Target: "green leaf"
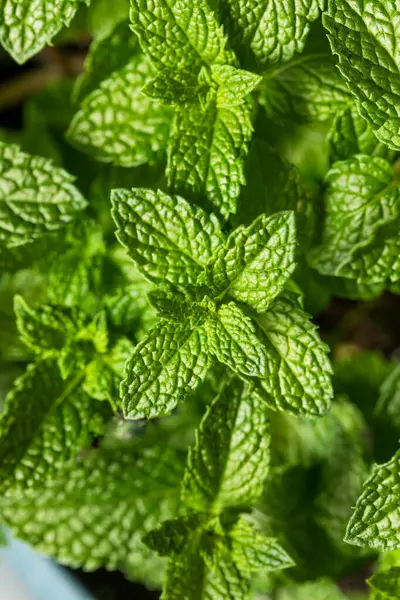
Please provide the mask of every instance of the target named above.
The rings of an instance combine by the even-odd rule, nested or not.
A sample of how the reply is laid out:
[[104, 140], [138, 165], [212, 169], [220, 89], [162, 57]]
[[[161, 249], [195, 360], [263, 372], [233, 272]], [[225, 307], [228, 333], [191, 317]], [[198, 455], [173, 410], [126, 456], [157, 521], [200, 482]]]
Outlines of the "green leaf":
[[277, 212], [285, 210], [296, 211], [303, 195], [300, 188], [299, 174], [295, 166], [283, 159], [275, 150], [259, 139], [254, 139], [252, 143], [247, 163], [247, 170], [246, 175], [247, 185], [243, 187], [240, 195], [238, 212], [234, 220], [239, 224], [249, 224], [261, 214], [270, 216]]
[[217, 92], [217, 107], [232, 106], [238, 105], [243, 103], [247, 95], [255, 89], [262, 81], [262, 77], [253, 73], [227, 65], [213, 65], [211, 68], [211, 75], [212, 81], [218, 85]]
[[236, 303], [231, 302], [221, 306], [214, 316], [208, 319], [205, 324], [210, 351], [215, 354], [218, 360], [237, 373], [252, 377], [254, 376], [263, 377], [266, 373], [267, 354], [263, 344], [257, 336], [256, 328], [249, 317], [242, 311]]
[[259, 399], [245, 388], [245, 384], [233, 379], [212, 402], [196, 434], [196, 443], [189, 449], [188, 463], [182, 487], [182, 498], [186, 504], [198, 510], [212, 510], [218, 513], [228, 506], [246, 506], [255, 501], [260, 494], [268, 470], [269, 454], [269, 425], [267, 413]]
[[215, 15], [205, 0], [182, 0], [178, 3], [173, 0], [158, 0], [156, 4], [150, 0], [131, 0], [131, 14], [132, 28], [138, 36], [143, 50], [151, 59], [160, 71], [166, 68], [176, 72], [185, 72], [195, 78], [203, 65], [224, 64], [233, 60], [233, 55], [226, 48], [226, 38], [221, 27], [218, 23]]
[[317, 19], [324, 5], [324, 0], [306, 0], [288, 5], [282, 0], [228, 0], [223, 5], [228, 25], [228, 31], [239, 47], [243, 47], [247, 49], [258, 67], [263, 70], [270, 66], [287, 62], [297, 52], [302, 52], [311, 23]]
[[317, 581], [288, 586], [279, 591], [277, 599], [279, 600], [346, 600], [347, 596], [345, 596], [335, 584], [327, 579], [319, 579]]
[[392, 567], [391, 569], [379, 571], [367, 580], [368, 584], [373, 591], [373, 600], [396, 600], [400, 595], [400, 567]]
[[84, 307], [90, 310], [96, 308], [97, 299], [92, 297], [100, 288], [105, 247], [101, 228], [96, 222], [86, 219], [67, 234], [64, 245], [60, 245], [47, 257], [48, 291], [49, 299], [52, 303], [70, 307]]
[[100, 86], [86, 97], [71, 123], [67, 133], [69, 141], [98, 160], [124, 167], [137, 166], [148, 162], [155, 163], [163, 158], [169, 134], [171, 113], [168, 109], [142, 94], [141, 89], [154, 74], [154, 68], [148, 58], [140, 54], [133, 57], [129, 63], [102, 82]]
[[213, 557], [213, 563], [209, 560], [207, 564], [199, 553], [198, 544], [189, 541], [183, 552], [173, 558], [169, 563], [162, 596], [162, 600], [207, 600], [223, 598], [227, 600], [248, 600], [250, 591], [250, 579], [242, 575], [227, 553], [222, 556]]
[[63, 170], [55, 167], [51, 161], [38, 157], [30, 156], [20, 151], [18, 147], [0, 142], [0, 245], [10, 248], [31, 242], [36, 240], [45, 234], [59, 230], [72, 222], [79, 212], [86, 208], [86, 202], [78, 190], [72, 183], [74, 178]]
[[58, 2], [51, 0], [0, 0], [0, 41], [4, 47], [18, 63], [24, 63], [31, 57], [39, 52], [45, 45], [50, 44], [55, 35], [65, 26], [69, 25], [76, 12], [83, 2], [89, 4], [90, 0], [62, 0]]
[[98, 400], [109, 400], [112, 406], [115, 407], [119, 394], [119, 385], [123, 377], [126, 362], [132, 353], [134, 348], [133, 344], [126, 338], [119, 338], [114, 346], [108, 354], [100, 356], [93, 360], [86, 368], [85, 377], [83, 388], [89, 396]]
[[4, 522], [14, 535], [34, 546], [38, 551], [55, 558], [62, 564], [91, 571], [103, 567], [110, 570], [133, 567], [138, 559], [137, 553], [146, 552], [140, 540], [145, 533], [153, 528], [162, 520], [175, 516], [178, 507], [179, 487], [183, 466], [177, 453], [170, 449], [148, 451], [140, 455], [130, 449], [117, 447], [109, 450], [94, 450], [67, 468], [60, 469], [55, 477], [43, 489], [27, 491], [23, 495], [11, 497], [2, 502]]
[[204, 108], [197, 104], [176, 108], [169, 144], [167, 173], [169, 185], [172, 191], [199, 202], [208, 201], [216, 212], [227, 219], [230, 213], [235, 213], [241, 185], [245, 183], [243, 168], [243, 160], [247, 154], [247, 147], [252, 135], [251, 110], [248, 104], [218, 108], [213, 100]]
[[390, 421], [396, 428], [400, 429], [399, 406], [400, 408], [400, 364], [397, 364], [381, 385], [379, 397], [376, 407], [376, 414], [381, 415], [387, 415]]
[[354, 254], [351, 261], [346, 267], [346, 276], [356, 279], [359, 284], [373, 285], [382, 284], [386, 287], [391, 287], [392, 284], [398, 284], [400, 277], [400, 239], [398, 233], [398, 218], [382, 226], [373, 241], [366, 247], [359, 247], [354, 250]]
[[94, 419], [96, 415], [95, 406], [92, 400], [79, 388], [84, 375], [78, 371], [69, 381], [63, 381], [54, 360], [29, 365], [24, 374], [18, 378], [6, 399], [5, 409], [0, 420], [0, 458], [1, 468], [0, 473], [1, 487], [3, 491], [9, 488], [25, 491], [29, 488], [42, 485], [44, 480], [53, 476], [56, 470], [66, 463], [75, 459], [78, 452], [90, 443], [93, 426], [97, 427]]
[[122, 404], [125, 417], [130, 419], [153, 418], [169, 413], [174, 407], [182, 401], [190, 391], [195, 389], [204, 378], [208, 369], [211, 365], [211, 360], [207, 348], [207, 340], [204, 330], [201, 325], [193, 328], [187, 321], [179, 324], [162, 320], [136, 347], [126, 365], [125, 379], [121, 382], [121, 392]]
[[342, 113], [352, 99], [344, 79], [338, 71], [330, 53], [312, 51], [306, 52], [295, 58], [281, 69], [277, 67], [276, 72], [272, 71], [266, 74], [261, 88], [260, 101], [264, 108], [269, 119], [273, 120], [278, 118], [298, 116], [302, 119], [323, 121], [338, 113]]
[[[94, 41], [90, 46], [87, 58], [85, 62], [85, 71], [77, 79], [75, 83], [74, 92], [75, 99], [82, 99], [100, 86], [101, 82], [109, 78], [114, 72], [119, 70], [126, 66], [134, 56], [139, 53], [139, 46], [137, 38], [130, 29], [128, 20], [123, 20], [114, 26], [107, 36]], [[110, 21], [111, 14], [108, 6], [107, 15], [107, 20]], [[126, 16], [128, 16], [128, 0], [124, 0], [126, 3]]]
[[161, 73], [152, 79], [142, 88], [142, 92], [150, 98], [157, 100], [167, 105], [175, 105], [186, 104], [197, 100], [198, 83], [185, 73], [171, 71], [164, 69]]
[[323, 527], [330, 538], [341, 550], [345, 551], [343, 543], [347, 524], [352, 512], [352, 508], [355, 504], [362, 490], [362, 486], [368, 474], [368, 469], [363, 457], [361, 441], [349, 435], [342, 430], [337, 437], [335, 445], [322, 467], [322, 477], [320, 491], [316, 500], [316, 510], [315, 517], [318, 523]]
[[147, 546], [162, 556], [167, 556], [182, 553], [192, 533], [202, 525], [202, 516], [198, 513], [194, 513], [190, 515], [163, 522], [160, 526], [148, 533], [142, 540]]
[[355, 104], [351, 104], [347, 109], [337, 115], [332, 125], [329, 135], [330, 150], [331, 162], [348, 159], [357, 154], [364, 154], [381, 157], [385, 159], [389, 162], [393, 161], [396, 153], [378, 140], [371, 125], [359, 113]]
[[272, 571], [289, 568], [295, 565], [288, 555], [279, 544], [276, 539], [267, 537], [260, 532], [255, 526], [241, 517], [229, 531], [229, 549], [233, 560], [241, 572], [250, 574], [261, 568]]
[[[358, 155], [348, 160], [335, 163], [326, 176], [327, 189], [325, 195], [326, 214], [322, 237], [322, 244], [311, 252], [310, 258], [312, 265], [325, 275], [342, 275], [364, 280], [364, 271], [368, 272], [371, 261], [370, 254], [377, 254], [379, 248], [383, 248], [389, 252], [390, 244], [386, 247], [385, 240], [390, 238], [390, 233], [385, 234], [384, 227], [393, 224], [400, 214], [400, 187], [394, 179], [391, 165], [382, 158]], [[371, 265], [372, 272], [369, 282], [378, 281], [378, 277], [386, 278], [378, 271], [387, 268], [389, 274], [396, 271], [395, 265]], [[366, 264], [361, 264], [365, 258]], [[354, 256], [357, 250], [359, 255]], [[393, 240], [394, 246], [397, 240]]]
[[361, 115], [370, 122], [378, 139], [392, 148], [400, 150], [400, 123], [398, 83], [400, 74], [399, 69], [399, 42], [397, 17], [398, 11], [397, 0], [368, 0], [361, 2], [354, 0], [329, 0], [328, 11], [324, 16], [323, 22], [328, 32], [332, 50], [339, 58], [339, 69], [347, 81], [350, 89], [355, 96]]
[[400, 461], [400, 452], [397, 452], [388, 462], [374, 467], [372, 473], [365, 483], [363, 492], [357, 502], [355, 510], [348, 524], [345, 541], [353, 544], [375, 548], [386, 551], [398, 548], [400, 544], [400, 488], [399, 483]]
[[308, 314], [303, 311], [294, 297], [288, 295], [279, 297], [263, 315], [257, 316], [257, 321], [265, 337], [265, 346], [268, 358], [266, 365], [267, 373], [265, 378], [256, 382], [255, 392], [272, 408], [287, 411], [294, 414], [302, 414], [312, 416], [322, 416], [328, 411], [333, 393], [330, 377], [332, 370], [327, 354], [329, 350], [328, 346], [322, 342], [317, 332], [317, 327], [312, 323]]
[[60, 350], [64, 345], [69, 337], [75, 334], [79, 325], [73, 315], [67, 311], [59, 307], [49, 306], [44, 305], [33, 310], [20, 295], [14, 296], [14, 307], [17, 325], [20, 335], [24, 343], [35, 352], [42, 352]]
[[270, 217], [261, 214], [249, 227], [240, 226], [230, 235], [225, 246], [220, 248], [211, 262], [207, 266], [204, 279], [215, 295], [221, 297], [228, 294], [237, 300], [248, 304], [258, 312], [262, 312], [266, 310], [272, 301], [283, 288], [287, 280], [295, 269], [295, 252], [296, 246], [294, 213], [290, 211], [278, 213]]
[[199, 276], [215, 251], [224, 239], [217, 218], [190, 204], [180, 197], [169, 196], [161, 191], [156, 192], [142, 188], [130, 190], [112, 190], [113, 216], [117, 226], [117, 237], [146, 277], [153, 281], [162, 283], [166, 280], [175, 284], [195, 284]]

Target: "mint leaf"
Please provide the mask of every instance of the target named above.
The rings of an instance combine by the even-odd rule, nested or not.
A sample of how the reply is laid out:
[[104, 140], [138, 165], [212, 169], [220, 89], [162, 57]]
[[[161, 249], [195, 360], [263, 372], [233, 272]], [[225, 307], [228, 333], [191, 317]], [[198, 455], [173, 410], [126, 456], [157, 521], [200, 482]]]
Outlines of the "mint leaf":
[[13, 534], [31, 544], [39, 551], [54, 557], [63, 564], [91, 571], [104, 567], [110, 570], [133, 567], [138, 560], [138, 553], [147, 552], [139, 540], [145, 533], [156, 526], [160, 520], [170, 518], [176, 514], [178, 506], [179, 486], [183, 466], [176, 452], [170, 449], [148, 451], [140, 455], [135, 451], [119, 448], [93, 451], [83, 460], [78, 460], [75, 464], [60, 470], [44, 489], [30, 490], [19, 496], [11, 496], [2, 502], [2, 512], [5, 524]]
[[217, 107], [234, 106], [243, 103], [247, 95], [262, 82], [262, 77], [248, 71], [236, 68], [230, 65], [213, 65], [211, 68], [211, 79], [218, 85], [217, 92]]
[[196, 0], [196, 4], [189, 0], [183, 0], [177, 3], [172, 0], [158, 0], [157, 6], [150, 0], [131, 0], [131, 15], [132, 27], [139, 38], [143, 51], [147, 53], [160, 71], [166, 68], [176, 71], [183, 71], [195, 78], [203, 65], [224, 64], [233, 60], [232, 54], [226, 50], [226, 40], [222, 27], [218, 24], [215, 15], [205, 0]]
[[30, 307], [21, 296], [17, 295], [14, 299], [14, 308], [16, 315], [17, 326], [23, 342], [30, 348], [36, 352], [42, 352], [59, 350], [63, 347], [67, 340], [69, 335], [75, 334], [77, 329], [77, 323], [71, 314], [59, 307], [47, 306], [45, 305], [35, 310]]
[[312, 598], [314, 600], [345, 600], [347, 598], [335, 584], [327, 579], [319, 579], [317, 581], [288, 586], [280, 591], [278, 595], [278, 600], [308, 600]]
[[34, 241], [46, 234], [57, 231], [72, 222], [79, 212], [86, 208], [86, 202], [78, 190], [72, 183], [75, 179], [63, 170], [55, 167], [51, 161], [38, 157], [30, 156], [20, 151], [18, 147], [0, 142], [0, 183], [1, 187], [0, 202], [0, 246], [11, 248]]
[[140, 54], [133, 57], [127, 65], [114, 73], [84, 99], [80, 109], [73, 118], [67, 133], [69, 141], [98, 160], [124, 167], [137, 166], [148, 162], [154, 163], [162, 159], [165, 152], [170, 126], [170, 112], [164, 107], [146, 97], [140, 90], [154, 74], [154, 68], [148, 58]]
[[232, 302], [221, 306], [214, 316], [207, 320], [205, 324], [210, 351], [214, 353], [218, 360], [231, 368], [234, 372], [245, 375], [263, 377], [266, 373], [266, 365], [267, 355], [263, 344], [257, 336], [256, 328], [249, 317], [242, 311], [236, 303]]
[[133, 419], [152, 418], [169, 413], [176, 405], [180, 403], [191, 390], [195, 389], [204, 378], [211, 362], [207, 349], [207, 339], [201, 324], [193, 328], [188, 321], [179, 324], [162, 320], [136, 347], [126, 365], [125, 377], [121, 384], [121, 397], [125, 417]]
[[227, 0], [223, 8], [227, 18], [228, 28], [238, 46], [248, 49], [259, 69], [265, 69], [270, 66], [286, 62], [297, 52], [302, 52], [311, 23], [317, 19], [324, 6], [324, 0], [306, 0], [288, 5], [282, 0], [264, 0], [260, 2], [256, 0]]
[[398, 481], [400, 467], [399, 462], [400, 454], [398, 451], [387, 463], [375, 466], [370, 476], [364, 484], [364, 490], [357, 502], [355, 510], [348, 524], [345, 541], [354, 544], [387, 551], [399, 547], [400, 531], [398, 526], [399, 518], [399, 497], [400, 493]]
[[400, 364], [397, 364], [383, 382], [380, 388], [380, 392], [378, 402], [377, 402], [375, 414], [382, 415], [386, 415], [389, 417], [390, 421], [396, 428], [400, 428], [399, 410], [400, 400]]
[[1, 416], [0, 427], [1, 487], [3, 491], [9, 488], [25, 491], [29, 488], [42, 485], [44, 480], [50, 478], [60, 466], [74, 459], [79, 451], [90, 443], [92, 429], [95, 424], [94, 418], [96, 414], [94, 402], [79, 388], [83, 378], [83, 373], [78, 372], [68, 381], [63, 381], [54, 360], [29, 365], [25, 373], [17, 379], [6, 399], [5, 409]]
[[202, 516], [198, 513], [194, 513], [190, 515], [163, 522], [160, 526], [145, 535], [142, 541], [150, 548], [162, 556], [167, 556], [181, 553], [184, 549], [192, 533], [202, 525]]
[[232, 559], [241, 571], [249, 574], [261, 568], [274, 571], [280, 569], [285, 569], [295, 565], [288, 555], [274, 538], [269, 538], [265, 536], [250, 523], [241, 517], [229, 532], [229, 548], [231, 553]]
[[197, 546], [189, 543], [183, 552], [169, 562], [164, 589], [161, 600], [205, 600], [213, 598], [223, 598], [227, 600], [248, 600], [250, 589], [250, 580], [242, 576], [235, 564], [225, 557], [214, 561], [212, 565], [206, 565], [199, 553]]
[[48, 273], [48, 293], [49, 299], [52, 303], [70, 307], [83, 306], [90, 312], [96, 305], [97, 300], [93, 298], [101, 284], [103, 263], [105, 252], [105, 246], [101, 228], [95, 221], [86, 220], [67, 232], [63, 245], [60, 245], [46, 257], [46, 269]]
[[288, 295], [277, 298], [264, 315], [259, 315], [256, 319], [264, 335], [264, 341], [268, 359], [266, 365], [267, 376], [256, 382], [255, 392], [272, 408], [287, 411], [294, 414], [302, 414], [312, 416], [322, 416], [328, 411], [333, 392], [330, 377], [332, 369], [327, 356], [328, 348], [321, 340], [317, 332], [317, 327], [311, 323], [309, 315], [302, 310], [295, 298]]
[[[368, 267], [361, 264], [365, 256], [368, 266], [371, 261], [369, 256], [377, 243], [375, 254], [379, 252], [379, 248], [389, 251], [389, 247], [385, 249], [385, 238], [393, 234], [385, 234], [384, 226], [389, 226], [398, 218], [400, 211], [400, 195], [398, 183], [393, 180], [392, 166], [382, 158], [358, 155], [348, 160], [335, 163], [326, 176], [327, 189], [325, 195], [326, 215], [322, 238], [322, 244], [311, 252], [311, 263], [319, 272], [329, 275], [344, 275], [358, 279]], [[379, 274], [371, 277], [369, 282], [378, 281]], [[359, 258], [354, 255], [359, 251]], [[386, 267], [390, 272], [390, 264]], [[394, 247], [397, 240], [393, 240]]]
[[348, 159], [357, 154], [366, 154], [385, 158], [388, 162], [392, 162], [396, 153], [378, 140], [371, 125], [359, 113], [355, 104], [351, 104], [347, 109], [337, 115], [332, 125], [329, 135], [331, 162]]
[[199, 87], [196, 81], [194, 80], [185, 73], [171, 71], [164, 69], [161, 73], [152, 79], [142, 88], [142, 92], [150, 98], [157, 100], [167, 105], [175, 105], [186, 104], [197, 100], [197, 94]]
[[390, 0], [384, 3], [367, 1], [360, 3], [355, 0], [329, 0], [328, 11], [324, 16], [324, 24], [329, 33], [329, 38], [333, 52], [339, 56], [339, 69], [347, 81], [350, 89], [355, 96], [361, 115], [370, 122], [378, 139], [392, 148], [400, 149], [400, 130], [398, 82], [399, 76], [398, 38], [396, 20], [398, 9], [396, 0]]
[[361, 440], [354, 438], [342, 430], [337, 437], [335, 447], [329, 455], [322, 467], [322, 475], [321, 488], [316, 501], [316, 520], [325, 530], [333, 542], [344, 551], [343, 544], [347, 524], [352, 512], [353, 507], [362, 490], [363, 483], [368, 475], [368, 469], [363, 457]]
[[247, 185], [242, 189], [239, 201], [239, 208], [236, 217], [238, 224], [249, 224], [261, 214], [270, 216], [279, 211], [288, 210], [296, 211], [303, 195], [300, 186], [300, 178], [296, 167], [281, 157], [278, 152], [259, 139], [254, 139], [252, 144], [247, 162], [247, 170], [246, 175]]
[[192, 206], [181, 197], [168, 195], [160, 191], [155, 192], [145, 189], [140, 188], [131, 190], [112, 190], [113, 216], [117, 226], [117, 237], [146, 277], [155, 282], [169, 281], [176, 284], [195, 284], [202, 271], [223, 239], [218, 221], [214, 215], [208, 215], [202, 209]]
[[379, 571], [372, 576], [367, 581], [373, 592], [373, 600], [394, 600], [399, 597], [400, 591], [400, 567], [392, 567], [391, 569]]
[[207, 200], [215, 211], [227, 219], [230, 213], [235, 213], [241, 185], [245, 183], [243, 168], [243, 160], [247, 154], [247, 147], [252, 135], [251, 110], [247, 104], [218, 108], [215, 101], [211, 101], [205, 109], [198, 104], [190, 105], [176, 109], [169, 144], [167, 173], [169, 185], [172, 191], [194, 199], [198, 202]]
[[225, 246], [220, 248], [211, 262], [207, 266], [204, 279], [215, 295], [221, 297], [228, 294], [235, 299], [249, 305], [258, 312], [262, 312], [266, 310], [271, 302], [283, 288], [285, 283], [295, 269], [295, 253], [296, 245], [294, 212], [286, 211], [271, 216], [261, 215], [248, 227], [241, 226], [230, 235]]
[[400, 240], [398, 234], [398, 222], [395, 220], [388, 223], [381, 228], [374, 239], [366, 248], [362, 247], [356, 248], [351, 262], [346, 267], [346, 276], [356, 279], [359, 284], [380, 284], [389, 287], [392, 283], [396, 284], [400, 279]]
[[126, 338], [119, 338], [110, 352], [96, 358], [87, 366], [83, 385], [83, 389], [87, 392], [89, 396], [98, 400], [109, 400], [114, 408], [119, 394], [119, 385], [123, 377], [126, 362], [132, 353], [134, 348], [133, 344]]
[[294, 58], [280, 70], [280, 67], [265, 74], [260, 96], [260, 102], [264, 108], [269, 119], [273, 120], [277, 118], [298, 116], [302, 119], [323, 121], [330, 118], [338, 113], [342, 113], [352, 99], [344, 79], [338, 71], [330, 53], [308, 51]]
[[[93, 42], [90, 46], [87, 58], [85, 62], [85, 71], [77, 78], [74, 88], [74, 94], [75, 98], [80, 100], [99, 87], [102, 82], [110, 77], [115, 72], [126, 66], [130, 61], [134, 55], [139, 54], [139, 47], [138, 40], [131, 30], [127, 20], [123, 20], [114, 26], [106, 37], [101, 37]], [[128, 0], [126, 0], [126, 17], [128, 14]]]
[[186, 504], [200, 510], [220, 512], [223, 508], [231, 506], [245, 506], [257, 499], [260, 493], [268, 470], [269, 444], [268, 418], [262, 403], [237, 380], [233, 379], [213, 401], [201, 423], [196, 435], [196, 444], [189, 449], [188, 463], [182, 487], [182, 497]]
[[58, 2], [51, 0], [0, 0], [0, 41], [4, 47], [18, 63], [23, 63], [36, 54], [46, 45], [50, 43], [54, 37], [64, 26], [68, 26], [82, 2], [89, 4], [90, 0], [62, 0]]

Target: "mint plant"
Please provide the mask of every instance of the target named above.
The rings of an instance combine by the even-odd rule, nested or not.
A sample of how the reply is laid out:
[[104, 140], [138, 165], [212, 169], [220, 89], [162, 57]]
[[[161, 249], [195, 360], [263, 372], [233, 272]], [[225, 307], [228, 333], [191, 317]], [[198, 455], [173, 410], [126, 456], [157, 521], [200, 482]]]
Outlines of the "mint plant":
[[[21, 66], [30, 58], [34, 75], [0, 85], [0, 103], [23, 103], [22, 127], [0, 129], [0, 543], [13, 535], [66, 566], [87, 570], [122, 570], [127, 578], [161, 591], [162, 599], [384, 600], [400, 597], [400, 489], [400, 376], [396, 331], [400, 285], [399, 60], [398, 1], [314, 0], [292, 3], [245, 0], [117, 0], [111, 8], [107, 0], [0, 0], [0, 43]], [[74, 77], [69, 77], [70, 46], [88, 49]], [[41, 61], [57, 61], [55, 82], [40, 77]], [[377, 320], [380, 337], [366, 342], [361, 334]], [[356, 588], [345, 584], [349, 575], [356, 579]], [[390, 324], [381, 332], [384, 311]], [[33, 80], [35, 93], [23, 86]]]

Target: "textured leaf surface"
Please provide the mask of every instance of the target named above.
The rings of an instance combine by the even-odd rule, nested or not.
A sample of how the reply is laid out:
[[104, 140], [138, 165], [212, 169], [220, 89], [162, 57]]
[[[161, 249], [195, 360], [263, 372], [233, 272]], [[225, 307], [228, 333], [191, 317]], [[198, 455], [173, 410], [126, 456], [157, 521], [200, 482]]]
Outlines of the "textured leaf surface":
[[312, 253], [312, 264], [323, 274], [357, 276], [357, 271], [353, 274], [351, 270], [357, 270], [351, 265], [355, 253], [358, 249], [361, 257], [367, 257], [371, 252], [371, 246], [376, 242], [378, 246], [385, 248], [385, 236], [383, 227], [389, 225], [397, 219], [400, 213], [400, 188], [394, 179], [391, 165], [382, 158], [358, 155], [348, 160], [335, 163], [327, 175], [326, 180], [327, 188], [325, 196], [326, 216], [322, 237], [322, 245]]
[[329, 135], [331, 162], [348, 159], [357, 154], [366, 154], [372, 156], [378, 156], [392, 162], [396, 153], [378, 140], [371, 125], [359, 113], [354, 103], [343, 112], [338, 114], [333, 123]]
[[10, 497], [2, 506], [5, 522], [15, 536], [30, 543], [39, 551], [54, 557], [60, 562], [67, 565], [92, 570], [102, 567], [113, 570], [134, 564], [142, 547], [140, 539], [145, 533], [157, 525], [160, 520], [174, 516], [177, 509], [179, 494], [179, 485], [182, 474], [182, 464], [173, 451], [164, 448], [162, 452], [145, 453], [141, 456], [127, 449], [116, 448], [115, 450], [96, 450], [67, 469], [61, 470], [45, 489], [29, 492], [22, 496]]
[[248, 578], [243, 576], [234, 563], [225, 557], [214, 562], [211, 566], [207, 565], [199, 554], [197, 547], [189, 544], [181, 554], [170, 561], [162, 596], [162, 600], [218, 600], [222, 598], [229, 600], [249, 600], [250, 582]]
[[72, 221], [86, 206], [86, 202], [79, 192], [72, 183], [74, 178], [63, 170], [56, 167], [48, 160], [38, 157], [34, 157], [21, 152], [17, 146], [0, 143], [0, 245], [7, 247], [14, 247], [34, 240], [47, 233], [57, 231]]
[[113, 216], [118, 228], [117, 235], [119, 240], [127, 249], [130, 256], [134, 259], [145, 276], [154, 281], [162, 283], [166, 280], [176, 284], [195, 284], [202, 271], [223, 239], [217, 218], [190, 204], [180, 197], [169, 196], [160, 191], [155, 192], [147, 189], [138, 188], [131, 190], [112, 190]]
[[357, 502], [355, 510], [348, 525], [345, 541], [362, 546], [366, 546], [386, 551], [400, 547], [400, 486], [399, 482], [400, 464], [400, 453], [398, 452], [387, 463], [375, 466], [371, 475], [364, 485], [364, 490]]
[[376, 412], [380, 414], [384, 414], [389, 416], [391, 422], [395, 427], [400, 428], [400, 413], [399, 409], [400, 405], [400, 362], [393, 369], [383, 382], [380, 388], [380, 392], [378, 402], [376, 408]]
[[269, 424], [265, 409], [257, 397], [249, 393], [238, 380], [233, 379], [213, 401], [201, 423], [196, 436], [196, 443], [189, 451], [188, 463], [183, 484], [182, 495], [184, 502], [200, 510], [212, 509], [217, 512], [227, 506], [247, 505], [256, 500], [261, 492], [263, 483], [267, 474], [269, 458]]
[[317, 328], [311, 321], [309, 315], [301, 309], [296, 299], [287, 296], [278, 298], [265, 314], [258, 316], [257, 320], [265, 336], [266, 351], [268, 356], [266, 377], [257, 383], [256, 392], [273, 408], [290, 412], [294, 414], [304, 414], [312, 416], [324, 415], [329, 408], [333, 393], [330, 378], [332, 369], [327, 356], [328, 348], [321, 340], [317, 332]]
[[260, 68], [264, 69], [272, 65], [288, 61], [295, 53], [303, 50], [311, 22], [317, 19], [324, 4], [323, 0], [296, 0], [288, 4], [285, 0], [227, 0], [225, 9], [227, 13], [228, 27], [239, 44], [249, 48]]
[[79, 373], [72, 379], [66, 382], [62, 380], [55, 362], [47, 361], [28, 366], [27, 371], [17, 379], [13, 388], [7, 397], [5, 408], [0, 421], [1, 486], [3, 490], [9, 487], [25, 490], [31, 487], [43, 484], [43, 480], [53, 475], [57, 468], [76, 457], [77, 453], [90, 442], [93, 419], [95, 415], [95, 406], [88, 396], [79, 389], [82, 377]]
[[21, 338], [26, 345], [35, 351], [42, 351], [57, 350], [61, 349], [66, 342], [69, 335], [73, 335], [76, 332], [77, 324], [70, 313], [59, 308], [44, 305], [36, 309], [32, 309], [21, 296], [15, 296], [14, 303], [14, 307], [17, 325]]
[[140, 90], [154, 74], [154, 68], [148, 58], [140, 54], [133, 57], [129, 63], [106, 79], [100, 86], [85, 98], [79, 110], [72, 121], [67, 134], [68, 138], [72, 143], [98, 160], [124, 167], [137, 166], [148, 162], [153, 163], [161, 159], [165, 152], [170, 127], [171, 111], [145, 96]]
[[211, 76], [213, 81], [218, 84], [217, 95], [217, 107], [238, 105], [243, 103], [246, 96], [263, 81], [261, 77], [251, 72], [236, 68], [230, 65], [213, 65], [211, 68]]
[[[81, 99], [100, 86], [101, 82], [108, 78], [115, 72], [123, 68], [139, 51], [139, 47], [138, 40], [131, 30], [127, 20], [122, 20], [122, 22], [116, 24], [107, 37], [101, 37], [93, 41], [89, 49], [88, 56], [85, 62], [85, 72], [77, 78], [74, 89], [75, 98]], [[107, 21], [110, 21], [110, 14], [107, 14]]]
[[255, 327], [250, 318], [246, 316], [236, 303], [232, 302], [221, 306], [214, 318], [210, 318], [205, 324], [210, 351], [214, 353], [218, 360], [230, 367], [233, 371], [244, 375], [261, 377], [265, 376], [267, 355], [263, 344], [257, 336]]
[[131, 19], [133, 29], [138, 36], [143, 50], [147, 53], [160, 71], [166, 67], [172, 70], [184, 71], [195, 76], [204, 65], [223, 64], [232, 60], [232, 55], [225, 50], [226, 40], [222, 28], [218, 23], [214, 13], [205, 0], [159, 0], [155, 2], [151, 0], [131, 0]]
[[248, 104], [219, 108], [212, 101], [205, 110], [197, 103], [176, 110], [169, 144], [167, 174], [170, 188], [176, 193], [201, 201], [207, 200], [216, 212], [228, 219], [230, 213], [235, 213], [241, 185], [245, 183], [243, 168], [243, 160], [247, 154], [247, 147], [252, 135], [251, 111]]
[[261, 89], [260, 102], [264, 107], [269, 118], [273, 119], [278, 117], [295, 115], [303, 119], [318, 120], [323, 121], [344, 110], [352, 99], [345, 81], [337, 69], [331, 54], [309, 52], [295, 58], [279, 72], [274, 75], [274, 71], [265, 75], [264, 82]]
[[391, 569], [379, 571], [367, 580], [369, 585], [373, 591], [373, 600], [396, 600], [400, 595], [400, 567], [392, 567]]
[[362, 2], [355, 0], [329, 0], [328, 13], [324, 15], [324, 24], [329, 33], [329, 37], [333, 52], [339, 56], [339, 68], [348, 82], [350, 90], [355, 94], [360, 113], [372, 124], [378, 139], [395, 149], [400, 149], [400, 104], [399, 100], [400, 64], [400, 31], [397, 17], [399, 8], [397, 0], [366, 0]]
[[241, 572], [251, 573], [262, 568], [266, 570], [275, 570], [284, 569], [293, 566], [293, 562], [287, 554], [275, 539], [266, 537], [251, 524], [241, 518], [237, 522], [229, 532], [231, 557], [237, 565]]
[[230, 235], [225, 246], [216, 253], [215, 258], [206, 268], [205, 280], [215, 294], [221, 296], [228, 293], [235, 299], [248, 304], [260, 312], [266, 310], [270, 303], [283, 288], [285, 283], [295, 269], [295, 251], [296, 247], [295, 220], [293, 212], [287, 211], [268, 217], [262, 214], [247, 228], [242, 226], [238, 228]]
[[136, 347], [126, 366], [125, 378], [121, 384], [121, 396], [125, 417], [135, 419], [156, 417], [170, 412], [191, 390], [195, 389], [205, 376], [210, 364], [205, 333], [202, 327], [192, 328], [189, 323], [178, 324], [174, 322], [161, 321]]
[[17, 62], [22, 63], [41, 50], [45, 45], [49, 44], [54, 36], [65, 26], [68, 26], [82, 2], [89, 4], [90, 0], [0, 0], [0, 41]]

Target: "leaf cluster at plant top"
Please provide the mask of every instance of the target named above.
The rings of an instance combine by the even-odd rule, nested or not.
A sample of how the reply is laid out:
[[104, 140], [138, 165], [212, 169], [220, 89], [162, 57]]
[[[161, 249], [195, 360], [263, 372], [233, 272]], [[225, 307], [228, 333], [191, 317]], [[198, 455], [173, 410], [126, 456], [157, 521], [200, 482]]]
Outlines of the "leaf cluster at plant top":
[[[393, 600], [400, 597], [400, 371], [396, 340], [373, 352], [349, 345], [346, 335], [354, 320], [400, 292], [400, 57], [399, 0], [309, 0], [287, 3], [282, 0], [114, 0], [51, 0], [0, 0], [0, 43], [19, 64], [32, 58], [32, 80], [39, 91], [25, 98], [21, 130], [0, 129], [0, 536], [3, 545], [9, 532], [65, 565], [90, 571], [103, 567], [162, 591], [163, 600], [248, 600], [259, 596], [281, 600]], [[74, 79], [66, 77], [69, 42], [91, 39], [83, 71]], [[40, 59], [57, 62], [56, 80], [43, 85]], [[20, 99], [20, 81], [0, 87], [0, 99]], [[336, 298], [345, 300], [349, 309], [343, 320], [335, 319]], [[346, 576], [363, 572], [355, 592], [346, 587]], [[395, 329], [395, 309], [387, 316]], [[320, 334], [315, 320], [322, 313]]]

